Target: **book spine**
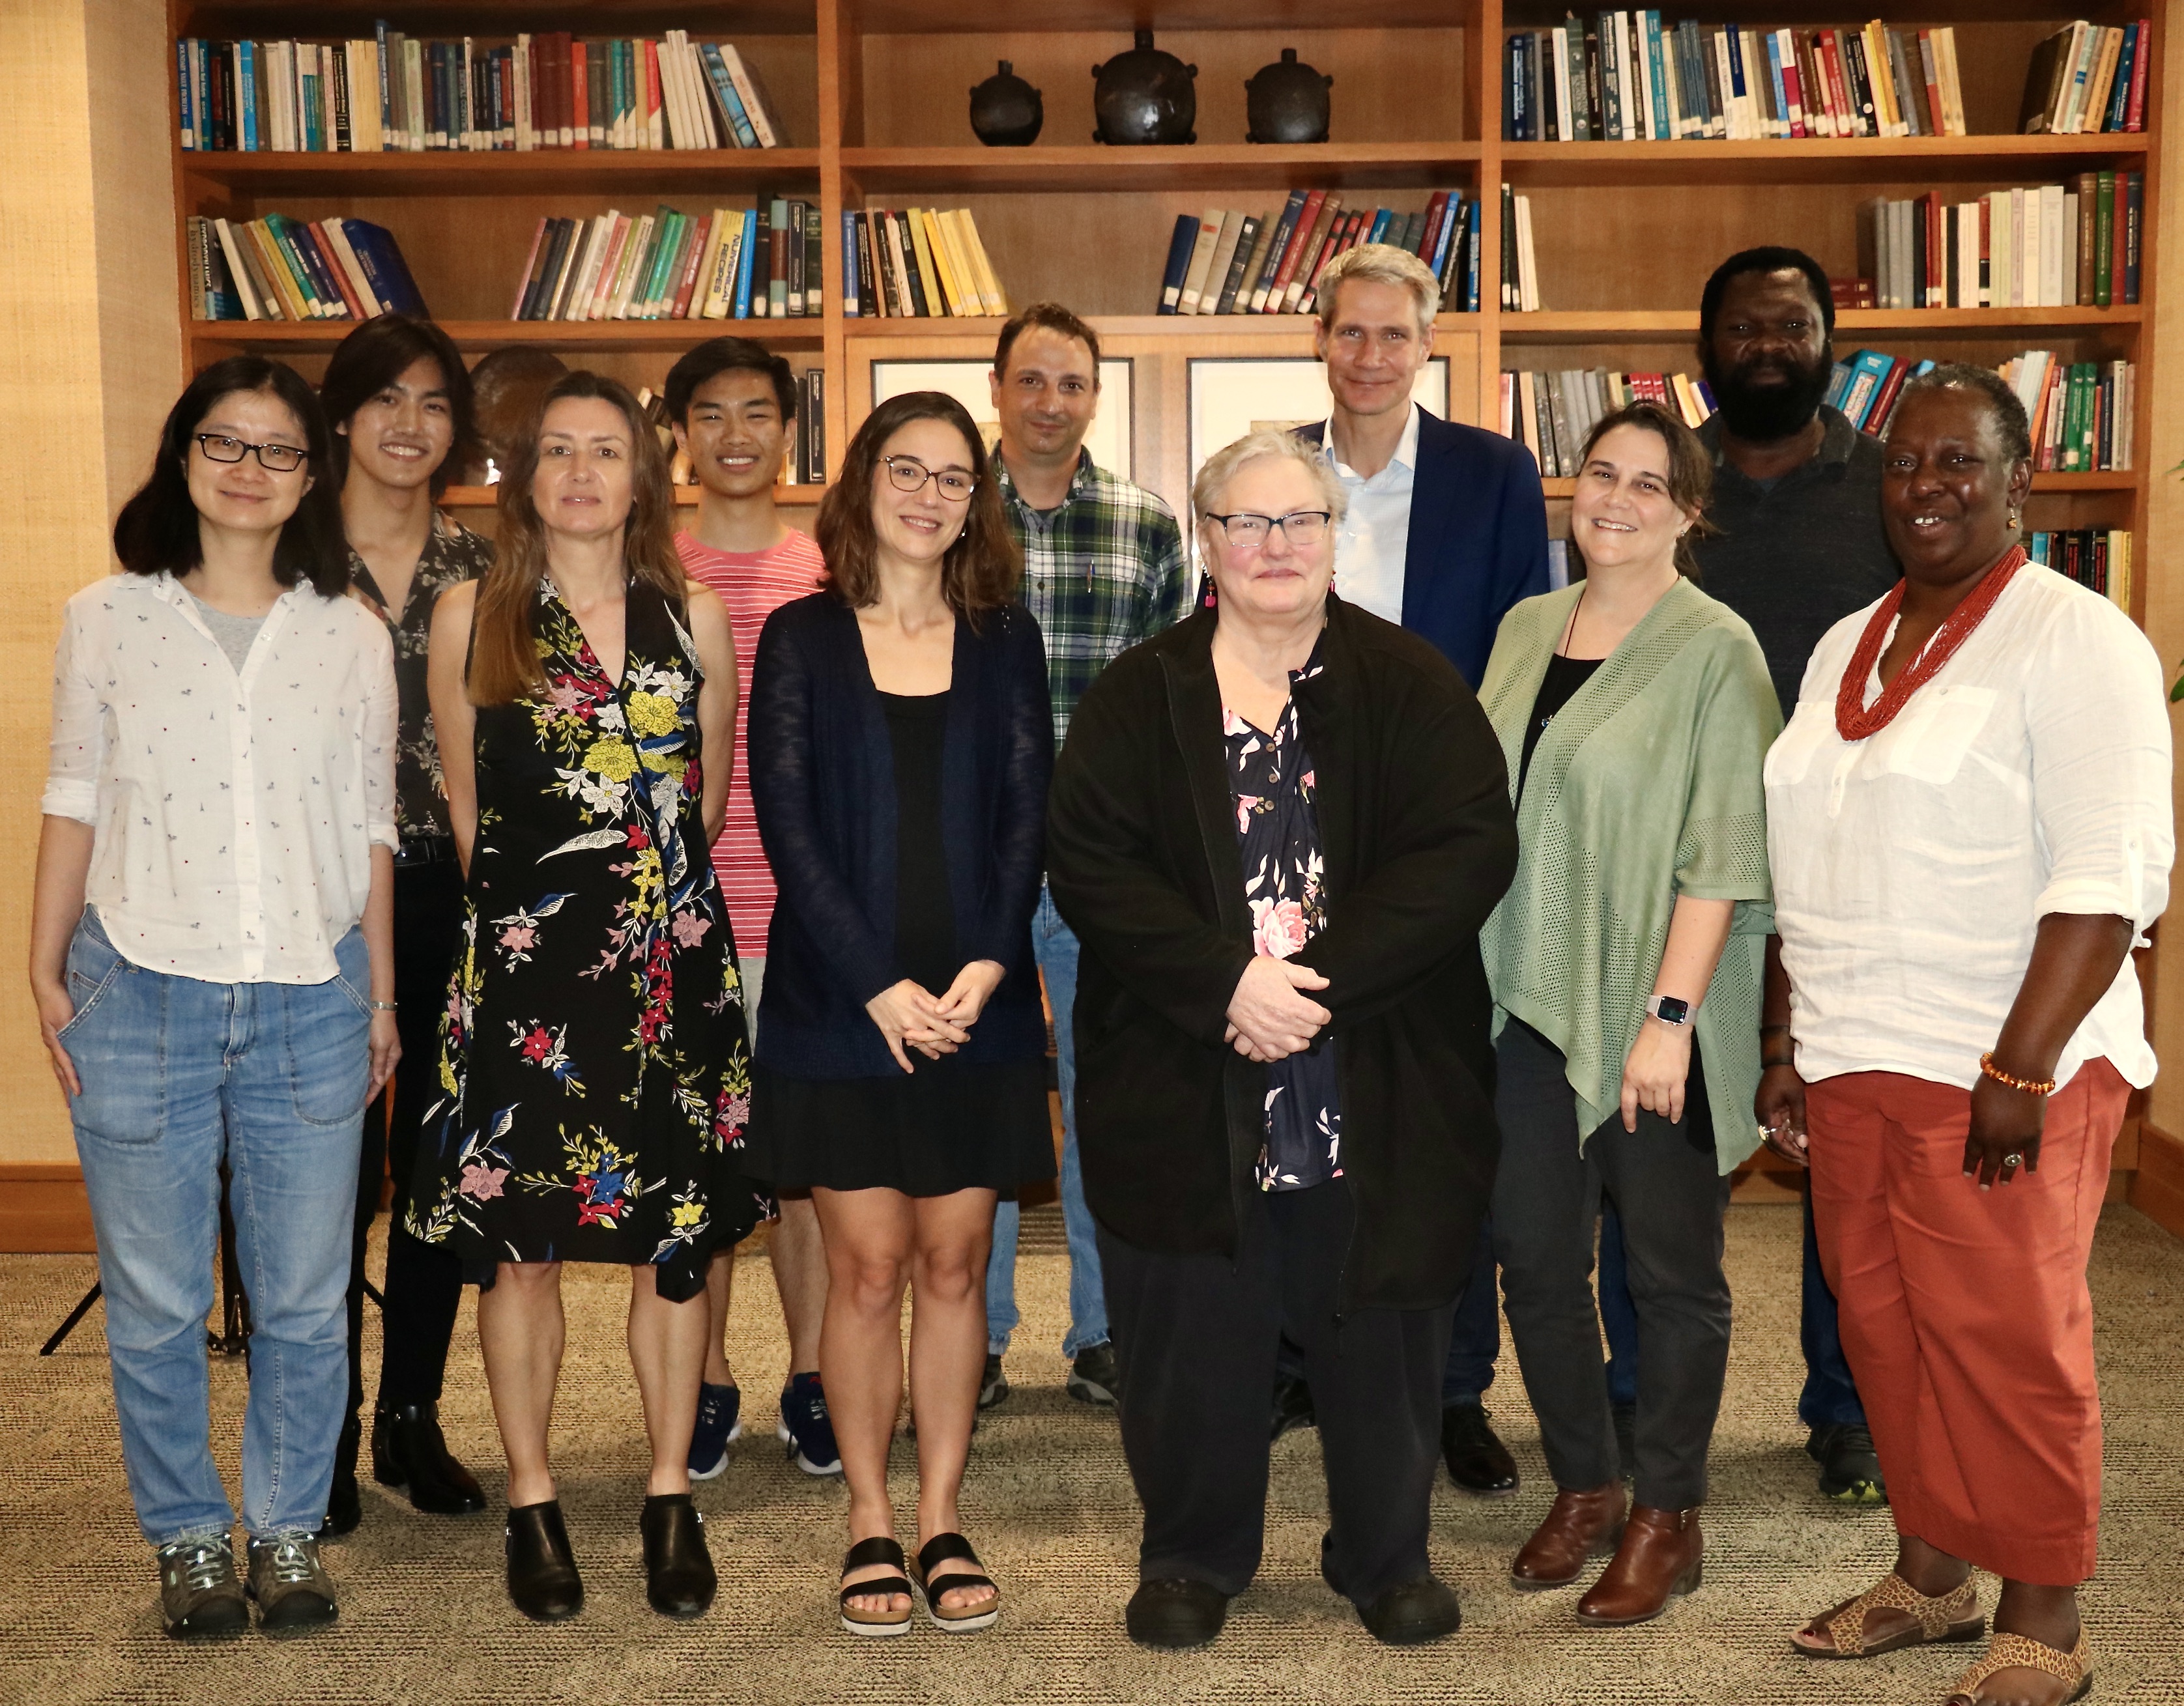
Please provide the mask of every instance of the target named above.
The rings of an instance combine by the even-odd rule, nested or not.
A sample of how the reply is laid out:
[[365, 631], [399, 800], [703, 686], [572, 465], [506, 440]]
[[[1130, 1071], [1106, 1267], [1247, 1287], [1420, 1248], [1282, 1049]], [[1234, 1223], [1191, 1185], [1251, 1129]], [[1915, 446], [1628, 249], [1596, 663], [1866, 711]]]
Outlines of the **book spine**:
[[2127, 305], [2137, 305], [2140, 303], [2143, 178], [2142, 171], [2129, 171], [2125, 180], [2123, 301]]
[[2142, 131], [2148, 67], [2150, 60], [2151, 19], [2142, 19], [2137, 25], [2138, 46], [2132, 69], [2132, 78], [2124, 128], [2128, 133]]

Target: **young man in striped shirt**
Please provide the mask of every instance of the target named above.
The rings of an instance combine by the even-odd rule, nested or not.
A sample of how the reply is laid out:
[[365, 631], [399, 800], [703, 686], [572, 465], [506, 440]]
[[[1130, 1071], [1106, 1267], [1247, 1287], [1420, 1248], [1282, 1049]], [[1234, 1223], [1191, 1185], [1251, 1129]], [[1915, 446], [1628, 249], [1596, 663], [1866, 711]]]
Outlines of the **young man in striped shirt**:
[[[1017, 314], [1000, 332], [991, 381], [1001, 436], [993, 463], [1008, 522], [1025, 555], [1022, 600], [1039, 623], [1045, 638], [1057, 748], [1078, 702], [1100, 670], [1124, 650], [1170, 626], [1184, 614], [1189, 594], [1180, 529], [1162, 498], [1096, 466], [1083, 444], [1099, 404], [1099, 350], [1096, 333], [1067, 308], [1040, 302]], [[1078, 943], [1043, 892], [1033, 925], [1034, 948], [1055, 1025], [1065, 1140], [1060, 1187], [1071, 1267], [1069, 1329], [1061, 1350], [1072, 1364], [1067, 1390], [1083, 1403], [1112, 1405], [1116, 1375], [1092, 1218], [1085, 1203], [1074, 1131], [1072, 1018]], [[1010, 1201], [998, 1204], [987, 1286], [989, 1354], [978, 1403], [989, 1409], [1008, 1395], [1001, 1360], [1018, 1319], [1013, 1288], [1019, 1209]]]
[[[715, 591], [727, 606], [739, 668], [748, 669], [766, 619], [777, 607], [816, 591], [825, 566], [812, 537], [784, 524], [775, 504], [775, 487], [791, 441], [796, 402], [794, 377], [786, 360], [752, 341], [723, 336], [695, 347], [675, 363], [666, 381], [666, 399], [678, 447], [688, 458], [701, 491], [695, 521], [675, 540], [688, 576]], [[807, 1197], [782, 1199], [768, 1248], [790, 1344], [790, 1376], [781, 1397], [777, 1436], [800, 1468], [814, 1475], [839, 1473], [840, 1465], [818, 1371], [818, 1344], [828, 1284], [824, 1248], [812, 1201]], [[738, 693], [727, 817], [711, 853], [738, 947], [746, 1014], [755, 1046], [775, 885], [762, 850], [747, 777], [746, 695]], [[725, 1469], [727, 1445], [741, 1432], [740, 1398], [723, 1348], [735, 1253], [727, 1250], [714, 1259], [709, 1279], [712, 1324], [688, 1467], [694, 1479], [710, 1479]]]

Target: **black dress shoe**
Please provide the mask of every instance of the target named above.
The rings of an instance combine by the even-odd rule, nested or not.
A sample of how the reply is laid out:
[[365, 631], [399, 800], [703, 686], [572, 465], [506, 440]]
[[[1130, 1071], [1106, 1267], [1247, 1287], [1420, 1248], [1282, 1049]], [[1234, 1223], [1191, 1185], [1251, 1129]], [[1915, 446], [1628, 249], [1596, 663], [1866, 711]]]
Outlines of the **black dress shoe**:
[[1316, 1413], [1309, 1386], [1302, 1377], [1278, 1376], [1273, 1392], [1271, 1439], [1278, 1440], [1294, 1428], [1316, 1426]]
[[1368, 1604], [1357, 1608], [1362, 1624], [1381, 1642], [1394, 1645], [1424, 1644], [1457, 1632], [1462, 1620], [1457, 1592], [1429, 1574], [1384, 1592]]
[[317, 1537], [323, 1540], [345, 1536], [354, 1531], [359, 1525], [361, 1514], [360, 1495], [356, 1470], [361, 1438], [360, 1424], [353, 1414], [345, 1420], [338, 1440], [326, 1515]]
[[1824, 1497], [1838, 1503], [1854, 1505], [1877, 1505], [1887, 1503], [1885, 1477], [1868, 1427], [1861, 1424], [1833, 1424], [1811, 1430], [1806, 1452], [1819, 1464], [1819, 1489]]
[[1452, 1481], [1459, 1488], [1475, 1496], [1499, 1498], [1515, 1492], [1520, 1481], [1513, 1459], [1492, 1430], [1481, 1404], [1473, 1403], [1448, 1405], [1443, 1410], [1441, 1443], [1445, 1461]]
[[716, 1576], [702, 1530], [702, 1517], [696, 1510], [690, 1493], [647, 1496], [639, 1518], [647, 1577], [647, 1599], [655, 1611], [670, 1618], [688, 1619], [701, 1615], [712, 1603], [716, 1590]]
[[505, 1544], [508, 1592], [512, 1601], [525, 1615], [538, 1621], [560, 1621], [576, 1615], [583, 1603], [583, 1592], [557, 1499], [538, 1503], [509, 1509]]
[[425, 1513], [447, 1514], [474, 1514], [486, 1509], [486, 1500], [477, 1481], [448, 1450], [437, 1414], [436, 1403], [377, 1407], [371, 1435], [375, 1479], [384, 1486], [406, 1487], [413, 1507]]
[[1228, 1598], [1209, 1585], [1192, 1579], [1168, 1578], [1144, 1581], [1134, 1594], [1126, 1609], [1126, 1629], [1131, 1639], [1140, 1645], [1161, 1650], [1180, 1650], [1206, 1645], [1218, 1635], [1225, 1621]]

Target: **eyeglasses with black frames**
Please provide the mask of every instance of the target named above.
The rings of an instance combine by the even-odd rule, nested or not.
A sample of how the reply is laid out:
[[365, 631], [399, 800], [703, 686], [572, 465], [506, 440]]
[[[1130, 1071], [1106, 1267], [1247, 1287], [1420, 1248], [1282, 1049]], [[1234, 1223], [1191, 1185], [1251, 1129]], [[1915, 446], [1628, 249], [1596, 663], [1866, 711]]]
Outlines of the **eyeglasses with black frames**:
[[304, 466], [308, 458], [308, 451], [292, 445], [275, 443], [254, 443], [225, 435], [202, 433], [192, 435], [203, 455], [212, 462], [231, 464], [242, 462], [247, 455], [254, 453], [263, 469], [276, 473], [293, 472]]
[[881, 458], [892, 485], [898, 490], [906, 492], [918, 492], [930, 479], [944, 498], [956, 503], [968, 502], [978, 483], [976, 476], [958, 470], [932, 470], [916, 458], [900, 455]]
[[1272, 531], [1279, 528], [1291, 546], [1315, 544], [1325, 536], [1333, 520], [1329, 511], [1302, 510], [1276, 517], [1242, 511], [1227, 515], [1209, 514], [1203, 519], [1219, 524], [1229, 544], [1249, 548], [1265, 545]]

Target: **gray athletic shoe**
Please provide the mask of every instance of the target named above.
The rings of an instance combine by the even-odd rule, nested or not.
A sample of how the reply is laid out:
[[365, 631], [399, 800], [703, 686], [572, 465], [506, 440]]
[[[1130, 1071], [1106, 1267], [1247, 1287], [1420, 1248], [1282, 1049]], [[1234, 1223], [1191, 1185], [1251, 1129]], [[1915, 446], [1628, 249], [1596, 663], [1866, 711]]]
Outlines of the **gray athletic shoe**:
[[260, 1627], [266, 1635], [277, 1637], [304, 1633], [334, 1622], [337, 1614], [337, 1589], [320, 1561], [317, 1538], [304, 1532], [263, 1539], [253, 1537], [248, 1543], [248, 1593], [259, 1603]]
[[242, 1584], [237, 1576], [231, 1538], [222, 1535], [178, 1542], [158, 1549], [162, 1616], [166, 1632], [174, 1638], [188, 1641], [220, 1639], [248, 1632], [250, 1618]]

